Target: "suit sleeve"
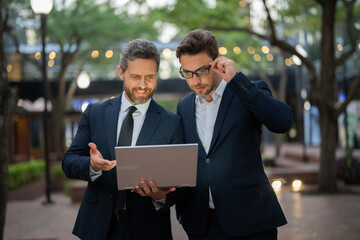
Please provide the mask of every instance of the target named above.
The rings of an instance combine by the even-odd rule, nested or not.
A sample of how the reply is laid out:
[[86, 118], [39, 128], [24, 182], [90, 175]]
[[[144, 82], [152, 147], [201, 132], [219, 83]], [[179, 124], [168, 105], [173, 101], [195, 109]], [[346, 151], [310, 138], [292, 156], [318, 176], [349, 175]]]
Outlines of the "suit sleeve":
[[62, 160], [62, 168], [65, 174], [68, 178], [85, 180], [86, 181], [91, 181], [90, 174], [90, 157], [88, 144], [91, 140], [90, 135], [90, 125], [89, 118], [91, 110], [91, 103], [89, 105], [81, 117], [78, 125], [78, 129], [76, 134], [71, 145], [65, 154]]
[[229, 87], [234, 93], [242, 102], [248, 110], [252, 112], [259, 123], [263, 124], [270, 130], [276, 133], [283, 133], [289, 130], [292, 124], [293, 120], [293, 115], [291, 107], [273, 97], [269, 88], [267, 84], [261, 81], [255, 82], [250, 81], [246, 76], [241, 73], [237, 73], [234, 77], [229, 83]]

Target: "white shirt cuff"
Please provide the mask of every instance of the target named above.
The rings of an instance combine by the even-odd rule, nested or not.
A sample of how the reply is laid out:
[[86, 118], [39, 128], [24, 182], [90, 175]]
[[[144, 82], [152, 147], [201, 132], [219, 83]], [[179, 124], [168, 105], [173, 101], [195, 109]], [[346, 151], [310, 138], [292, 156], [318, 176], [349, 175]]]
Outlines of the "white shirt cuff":
[[98, 177], [100, 177], [102, 174], [102, 170], [101, 170], [97, 172], [96, 171], [92, 169], [91, 165], [89, 165], [90, 173], [90, 177], [93, 183]]
[[153, 205], [154, 203], [155, 208], [157, 211], [163, 208], [165, 204], [166, 200], [166, 195], [165, 197], [159, 200], [156, 200], [152, 199]]

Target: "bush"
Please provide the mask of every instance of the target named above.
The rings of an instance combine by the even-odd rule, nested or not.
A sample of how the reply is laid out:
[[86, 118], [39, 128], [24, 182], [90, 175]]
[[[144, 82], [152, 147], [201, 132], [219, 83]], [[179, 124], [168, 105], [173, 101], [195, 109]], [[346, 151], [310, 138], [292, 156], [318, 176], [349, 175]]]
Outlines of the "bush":
[[156, 102], [167, 110], [170, 111], [174, 113], [176, 113], [177, 109], [178, 100], [179, 101], [181, 99], [177, 99], [173, 100], [167, 100], [169, 101], [161, 100], [157, 100]]
[[45, 164], [44, 160], [36, 160], [27, 162], [22, 163], [14, 164], [9, 165], [9, 177], [8, 186], [9, 190], [12, 190], [20, 187], [36, 180], [44, 177]]
[[62, 169], [61, 165], [53, 165], [55, 166], [51, 166], [50, 171], [50, 175], [51, 179], [57, 179], [61, 180], [62, 179], [66, 179], [66, 177]]
[[337, 172], [338, 178], [342, 179], [347, 184], [360, 184], [360, 159], [356, 159], [353, 155], [352, 153], [353, 149], [352, 148], [348, 148], [345, 156], [341, 158], [337, 161]]

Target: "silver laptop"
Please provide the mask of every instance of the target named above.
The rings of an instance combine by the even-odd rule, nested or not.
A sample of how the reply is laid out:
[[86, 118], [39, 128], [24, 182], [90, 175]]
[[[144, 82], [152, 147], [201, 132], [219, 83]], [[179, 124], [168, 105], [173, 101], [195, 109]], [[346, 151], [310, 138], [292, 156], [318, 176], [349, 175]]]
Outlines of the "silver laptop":
[[117, 179], [118, 190], [133, 189], [137, 183], [142, 179], [148, 180], [152, 179], [159, 188], [175, 187], [194, 186], [196, 185], [197, 162], [198, 156], [198, 144], [173, 144], [171, 145], [157, 145], [135, 146], [127, 146], [115, 147]]

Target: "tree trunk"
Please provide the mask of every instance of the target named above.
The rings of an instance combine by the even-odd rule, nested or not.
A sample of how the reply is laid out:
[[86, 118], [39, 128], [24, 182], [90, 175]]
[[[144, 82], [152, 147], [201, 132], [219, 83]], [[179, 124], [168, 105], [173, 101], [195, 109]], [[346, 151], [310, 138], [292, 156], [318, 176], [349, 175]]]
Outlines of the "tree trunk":
[[[8, 164], [10, 156], [9, 149], [10, 149], [9, 136], [10, 127], [13, 109], [15, 105], [14, 102], [14, 95], [12, 90], [9, 86], [7, 76], [7, 72], [5, 68], [5, 62], [3, 48], [4, 50], [3, 41], [3, 21], [2, 11], [0, 11], [1, 26], [0, 27], [0, 239], [3, 239], [3, 235], [5, 222], [6, 212], [6, 206], [8, 191]], [[2, 9], [3, 5], [1, 0], [0, 1], [0, 9]]]
[[[281, 50], [281, 54], [283, 59], [282, 67], [278, 93], [279, 100], [285, 103], [287, 102], [286, 99], [287, 86], [288, 78], [288, 73], [287, 68], [285, 64], [285, 52]], [[280, 157], [281, 153], [281, 146], [283, 143], [285, 134], [275, 134], [275, 143], [276, 149], [275, 147], [276, 153], [275, 152], [276, 158]]]
[[336, 138], [337, 134], [337, 121], [335, 107], [335, 83], [336, 79], [335, 74], [334, 37], [334, 24], [335, 18], [336, 0], [329, 0], [321, 2], [323, 3], [322, 21], [321, 59], [320, 90], [319, 107], [320, 114], [321, 148], [321, 154], [320, 169], [318, 185], [318, 189], [323, 192], [335, 192], [337, 188], [336, 162], [335, 155], [337, 144]]
[[320, 171], [319, 176], [318, 189], [322, 192], [333, 192], [337, 191], [337, 183], [336, 160], [337, 134], [337, 121], [334, 116], [335, 109], [321, 109], [322, 113], [320, 114], [321, 138], [325, 140], [321, 140], [321, 154]]
[[66, 106], [67, 105], [66, 100], [66, 80], [65, 75], [67, 71], [69, 65], [71, 64], [73, 57], [64, 56], [61, 70], [58, 81], [58, 91], [55, 104], [53, 104], [53, 112], [52, 117], [53, 121], [52, 122], [54, 127], [53, 135], [54, 133], [54, 140], [53, 144], [54, 148], [53, 148], [56, 155], [57, 160], [60, 160], [65, 150], [65, 127], [64, 118]]

